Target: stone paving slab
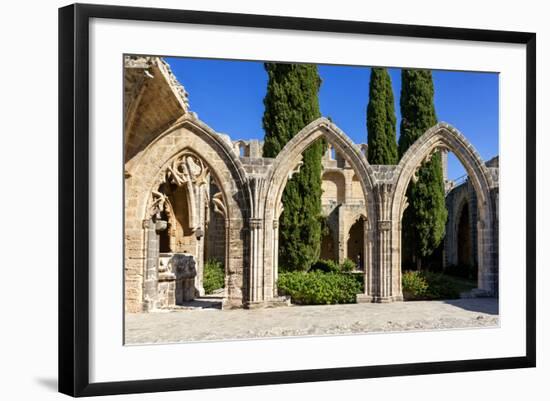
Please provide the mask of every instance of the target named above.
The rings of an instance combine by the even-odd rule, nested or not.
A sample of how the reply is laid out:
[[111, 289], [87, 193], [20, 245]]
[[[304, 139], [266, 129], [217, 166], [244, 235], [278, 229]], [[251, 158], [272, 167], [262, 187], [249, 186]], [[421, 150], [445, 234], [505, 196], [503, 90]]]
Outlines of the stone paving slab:
[[414, 330], [431, 330], [482, 327], [495, 327], [499, 326], [498, 300], [493, 298], [479, 298], [442, 301], [427, 301], [399, 302], [384, 304], [362, 304], [307, 306], [296, 306], [251, 310], [242, 309], [234, 310], [205, 309], [183, 310], [170, 310], [148, 313], [127, 313], [125, 318], [126, 336], [125, 341], [127, 345], [140, 344], [219, 340], [290, 336], [325, 335]]

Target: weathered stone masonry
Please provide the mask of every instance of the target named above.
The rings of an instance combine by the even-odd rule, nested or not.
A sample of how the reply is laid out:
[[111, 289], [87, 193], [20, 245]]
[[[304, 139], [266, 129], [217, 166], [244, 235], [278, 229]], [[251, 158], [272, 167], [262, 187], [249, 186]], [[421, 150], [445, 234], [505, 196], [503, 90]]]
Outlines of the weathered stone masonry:
[[[155, 57], [127, 57], [125, 68], [125, 284], [126, 310], [133, 312], [151, 310], [173, 304], [176, 286], [174, 274], [166, 268], [166, 257], [171, 253], [195, 255], [196, 259], [195, 289], [201, 294], [205, 250], [213, 256], [223, 251], [226, 279], [223, 307], [261, 307], [283, 303], [276, 290], [278, 267], [278, 221], [282, 211], [281, 198], [286, 182], [300, 169], [302, 153], [311, 143], [322, 137], [334, 148], [336, 157], [329, 153], [324, 157], [325, 192], [323, 207], [328, 217], [340, 203], [338, 217], [341, 221], [333, 257], [338, 261], [350, 256], [347, 249], [358, 254], [364, 267], [365, 293], [358, 296], [358, 302], [388, 302], [402, 300], [401, 279], [401, 218], [407, 205], [405, 191], [420, 165], [436, 151], [453, 151], [465, 166], [477, 196], [477, 257], [479, 264], [478, 287], [490, 295], [496, 293], [498, 274], [498, 219], [495, 211], [498, 194], [498, 169], [487, 167], [466, 138], [451, 126], [441, 122], [429, 130], [413, 145], [396, 166], [376, 166], [368, 164], [363, 145], [356, 145], [337, 127], [327, 119], [321, 118], [312, 122], [293, 137], [276, 158], [260, 158], [261, 142], [232, 142], [228, 136], [215, 132], [188, 110], [187, 95], [163, 60]], [[353, 233], [362, 230], [362, 244], [350, 244], [350, 248], [340, 249], [355, 221], [360, 221]]]

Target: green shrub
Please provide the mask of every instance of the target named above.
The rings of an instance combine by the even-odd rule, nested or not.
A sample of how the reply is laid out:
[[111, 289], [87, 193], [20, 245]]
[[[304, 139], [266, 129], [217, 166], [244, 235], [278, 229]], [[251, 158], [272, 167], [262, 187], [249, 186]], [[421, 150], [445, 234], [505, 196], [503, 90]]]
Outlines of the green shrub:
[[362, 292], [361, 285], [352, 274], [328, 273], [324, 273], [320, 271], [300, 272], [286, 272], [279, 275], [277, 283], [279, 294], [290, 296], [293, 303], [298, 304], [316, 305], [317, 304], [333, 304], [352, 303], [356, 302], [356, 294]]
[[464, 284], [458, 282], [453, 278], [440, 273], [435, 273], [427, 271], [407, 271], [402, 276], [402, 286], [404, 298], [408, 300], [415, 300], [452, 299], [459, 298], [461, 290], [463, 290]]
[[331, 260], [329, 260], [319, 259], [318, 261], [311, 266], [310, 271], [319, 271], [327, 273], [331, 272], [336, 273], [340, 271], [340, 269], [338, 265], [335, 261]]
[[421, 271], [405, 271], [402, 276], [402, 289], [404, 298], [408, 300], [425, 299], [427, 295], [428, 291], [428, 284]]
[[204, 268], [203, 284], [204, 288], [206, 294], [211, 294], [216, 290], [224, 287], [224, 267], [220, 261], [214, 259], [210, 259], [205, 263]]
[[460, 289], [456, 282], [450, 277], [440, 273], [435, 273], [427, 271], [423, 273], [427, 281], [429, 286], [427, 295], [431, 299], [454, 299], [460, 297]]
[[343, 261], [340, 265], [340, 270], [343, 272], [350, 272], [356, 269], [356, 263], [352, 260], [347, 258], [343, 260]]

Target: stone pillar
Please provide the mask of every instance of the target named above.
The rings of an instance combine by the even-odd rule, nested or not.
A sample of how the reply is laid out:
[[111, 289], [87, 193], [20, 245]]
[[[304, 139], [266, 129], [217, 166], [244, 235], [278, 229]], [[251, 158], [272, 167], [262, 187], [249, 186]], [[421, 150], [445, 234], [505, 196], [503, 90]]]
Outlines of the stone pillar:
[[278, 258], [279, 236], [279, 220], [273, 220], [273, 267], [272, 265], [273, 273], [273, 295], [276, 296], [278, 295], [277, 291], [278, 269]]
[[338, 234], [337, 232], [338, 240], [338, 263], [341, 263], [348, 257], [347, 252], [347, 248], [348, 230], [346, 224], [345, 213], [344, 209], [340, 205], [336, 210], [338, 214]]
[[252, 218], [249, 220], [250, 238], [250, 285], [250, 292], [249, 302], [258, 302], [264, 300], [264, 295], [263, 286], [264, 282], [263, 271], [263, 219]]
[[370, 222], [368, 220], [364, 220], [364, 236], [363, 234], [364, 242], [363, 250], [364, 258], [364, 294], [357, 294], [357, 303], [373, 302], [373, 293], [374, 289], [373, 278], [376, 274], [373, 261], [374, 247], [373, 245], [374, 237]]
[[236, 219], [226, 218], [225, 223], [226, 238], [225, 289], [225, 296], [222, 305], [222, 309], [226, 309], [239, 308], [243, 306], [243, 295], [242, 288], [247, 287], [244, 284], [244, 277], [247, 273], [244, 272], [244, 265], [243, 267], [245, 253], [248, 252], [248, 243], [242, 240], [243, 234], [243, 226], [241, 218]]
[[392, 237], [392, 221], [388, 220], [379, 220], [377, 223], [377, 233], [378, 251], [376, 256], [378, 267], [378, 287], [373, 300], [376, 302], [391, 302], [391, 291], [392, 271], [391, 267], [392, 261]]
[[158, 307], [158, 268], [159, 246], [159, 236], [158, 232], [167, 229], [167, 222], [160, 220], [155, 222], [151, 219], [143, 221], [143, 228], [145, 229], [146, 253], [146, 260], [144, 276], [143, 303], [143, 309], [145, 312], [153, 310]]
[[370, 235], [366, 236], [372, 239], [371, 262], [371, 266], [367, 270], [367, 275], [365, 279], [365, 293], [358, 295], [357, 302], [390, 302], [403, 300], [401, 284], [401, 266], [400, 262], [401, 230], [399, 220], [393, 218], [393, 203], [394, 187], [392, 183], [384, 182], [379, 182], [375, 188], [376, 194], [376, 207], [378, 216], [371, 216]]

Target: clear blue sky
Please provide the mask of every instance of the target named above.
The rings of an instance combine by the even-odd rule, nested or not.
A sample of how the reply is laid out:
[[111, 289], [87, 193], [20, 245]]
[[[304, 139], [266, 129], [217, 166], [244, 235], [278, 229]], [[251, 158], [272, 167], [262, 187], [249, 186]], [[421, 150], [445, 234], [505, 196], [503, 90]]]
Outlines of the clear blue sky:
[[[267, 86], [267, 75], [261, 62], [182, 58], [166, 58], [176, 76], [189, 93], [190, 108], [205, 122], [215, 130], [230, 135], [232, 139], [263, 139], [262, 117], [264, 109], [263, 102]], [[446, 121], [461, 131], [474, 145], [483, 159], [487, 160], [498, 154], [498, 74], [492, 73], [433, 71], [436, 112], [439, 121]], [[368, 88], [371, 68], [367, 67], [320, 65], [319, 72], [322, 79], [320, 94], [321, 113], [329, 117], [356, 143], [367, 143], [366, 108], [368, 101]], [[400, 69], [392, 68], [390, 72], [394, 92], [398, 131], [400, 118], [399, 97], [401, 86]], [[449, 178], [454, 179], [465, 174], [463, 167], [455, 157], [449, 156]]]

